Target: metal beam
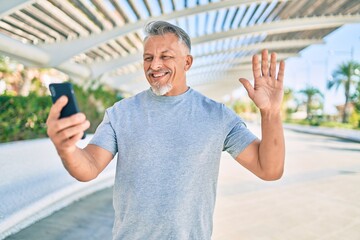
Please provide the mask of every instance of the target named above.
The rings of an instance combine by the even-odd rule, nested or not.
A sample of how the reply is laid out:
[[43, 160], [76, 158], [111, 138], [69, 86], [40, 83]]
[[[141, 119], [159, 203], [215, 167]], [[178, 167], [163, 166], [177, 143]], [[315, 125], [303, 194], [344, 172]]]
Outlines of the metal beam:
[[271, 35], [288, 32], [304, 31], [309, 30], [313, 30], [327, 28], [334, 28], [339, 27], [345, 24], [351, 23], [355, 23], [360, 22], [360, 13], [355, 15], [347, 15], [325, 16], [319, 16], [281, 20], [274, 22], [266, 23], [243, 28], [236, 29], [203, 36], [193, 39], [192, 42], [193, 44], [197, 44], [214, 41], [227, 38], [245, 36], [250, 34], [254, 35], [259, 34], [264, 34]]
[[219, 54], [244, 51], [260, 50], [264, 49], [273, 50], [277, 50], [291, 48], [301, 48], [306, 47], [310, 45], [320, 44], [324, 44], [324, 40], [320, 39], [296, 39], [294, 40], [289, 40], [271, 41], [255, 43], [238, 47], [233, 48], [229, 48], [225, 50], [208, 52], [204, 54], [200, 55], [195, 55], [196, 58]]
[[[112, 39], [121, 37], [127, 34], [143, 28], [147, 22], [159, 20], [169, 20], [201, 13], [242, 5], [249, 5], [254, 3], [271, 2], [274, 0], [244, 0], [240, 1], [226, 0], [228, 1], [223, 1], [211, 3], [204, 5], [199, 5], [199, 6], [169, 13], [161, 16], [153, 17], [138, 21], [114, 28], [108, 31], [104, 31], [98, 34], [63, 42], [55, 44], [42, 44], [38, 45], [52, 56], [51, 65], [57, 65], [66, 61], [77, 55]], [[279, 2], [285, 2], [288, 0], [279, 0]], [[61, 52], [57, 51], [62, 48]]]
[[[268, 35], [270, 35], [288, 32], [293, 32], [301, 30], [322, 29], [320, 28], [338, 27], [344, 24], [349, 23], [356, 22], [360, 22], [360, 14], [356, 15], [344, 15], [330, 16], [320, 17], [300, 18], [288, 20], [281, 20], [276, 22], [272, 22], [259, 25], [255, 25], [250, 27], [242, 28], [225, 32], [217, 33], [208, 35], [201, 37], [195, 38], [192, 40], [192, 44], [195, 45], [207, 42], [216, 41], [220, 39], [243, 36], [253, 34], [258, 34], [265, 33]], [[129, 56], [121, 59], [121, 63], [127, 63], [125, 62], [131, 63], [131, 59], [137, 58], [129, 54]], [[112, 66], [116, 68], [117, 64], [115, 63], [119, 60], [113, 59], [109, 65], [109, 67]], [[304, 46], [304, 42], [300, 42], [300, 40], [297, 44]], [[135, 54], [139, 57], [142, 55], [139, 53]], [[124, 66], [123, 64], [119, 64], [118, 66]], [[309, 44], [315, 44], [313, 43], [309, 42]], [[96, 72], [101, 73], [100, 70]], [[265, 48], [266, 44], [262, 47]]]
[[[252, 44], [235, 48], [231, 48], [221, 51], [217, 51], [211, 52], [201, 55], [194, 55], [195, 58], [197, 58], [217, 54], [244, 51], [267, 49], [276, 49], [297, 48], [304, 47], [315, 44], [320, 44], [325, 42], [320, 39], [298, 39], [296, 40], [289, 40], [270, 42], [264, 42]], [[106, 72], [125, 66], [129, 64], [133, 64], [142, 61], [142, 53], [137, 53], [124, 58], [115, 59], [98, 63], [95, 63], [88, 66], [92, 71], [92, 77], [97, 78]]]
[[9, 37], [1, 33], [0, 34], [0, 51], [10, 55], [18, 59], [26, 60], [28, 62], [33, 64], [34, 65], [43, 66], [47, 66], [50, 60], [50, 58], [49, 54], [35, 46], [22, 43], [22, 42]]

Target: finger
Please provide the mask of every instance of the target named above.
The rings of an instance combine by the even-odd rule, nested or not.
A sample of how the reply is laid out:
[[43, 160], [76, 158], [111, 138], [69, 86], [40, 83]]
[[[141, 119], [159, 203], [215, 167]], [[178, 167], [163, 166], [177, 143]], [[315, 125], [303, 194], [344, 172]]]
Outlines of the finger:
[[66, 104], [67, 104], [68, 100], [68, 99], [65, 95], [63, 96], [62, 96], [55, 102], [51, 108], [49, 113], [48, 120], [59, 119], [61, 111]]
[[283, 83], [285, 70], [285, 63], [284, 61], [280, 61], [279, 68], [279, 70], [277, 80], [282, 83]]
[[252, 63], [253, 73], [254, 79], [257, 79], [261, 77], [261, 70], [259, 62], [259, 57], [256, 55], [254, 55], [252, 59]]
[[253, 87], [247, 79], [241, 78], [239, 80], [242, 84], [246, 90], [248, 94], [248, 96], [252, 99], [254, 95], [254, 89]]
[[59, 123], [58, 124], [61, 129], [68, 128], [75, 125], [79, 124], [85, 121], [86, 119], [86, 118], [85, 114], [81, 113], [77, 113], [65, 118], [59, 119]]
[[70, 147], [73, 146], [82, 138], [83, 134], [83, 132], [81, 132], [75, 135], [71, 138], [70, 138], [65, 141], [64, 140], [64, 144], [66, 147]]
[[87, 129], [89, 128], [90, 124], [91, 123], [87, 120], [81, 123], [65, 129], [60, 132], [59, 133], [59, 138], [61, 138], [63, 140], [72, 139], [72, 138], [80, 133], [82, 133]]
[[86, 116], [82, 113], [78, 113], [73, 115], [72, 116], [47, 122], [48, 128], [48, 134], [51, 138], [53, 136], [55, 137], [59, 135], [59, 133], [68, 128], [76, 125], [80, 124], [86, 120]]
[[268, 62], [268, 50], [264, 49], [262, 52], [262, 59], [261, 63], [262, 75], [264, 76], [268, 76], [269, 69]]
[[271, 55], [270, 66], [270, 77], [274, 79], [276, 79], [276, 57], [277, 57], [276, 53], [272, 53]]

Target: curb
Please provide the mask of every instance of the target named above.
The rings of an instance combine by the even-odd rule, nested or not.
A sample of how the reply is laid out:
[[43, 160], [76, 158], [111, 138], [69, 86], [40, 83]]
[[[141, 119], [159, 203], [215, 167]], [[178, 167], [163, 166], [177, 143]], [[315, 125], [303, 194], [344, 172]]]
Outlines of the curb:
[[313, 134], [332, 137], [338, 138], [354, 142], [360, 143], [360, 131], [358, 130], [338, 129], [326, 128], [320, 127], [316, 127], [304, 126], [294, 125], [284, 124], [284, 129], [290, 130], [303, 133]]
[[115, 174], [116, 173], [111, 172], [105, 173], [92, 181], [84, 183], [80, 182], [76, 182], [56, 192], [50, 194], [38, 201], [25, 208], [21, 209], [12, 215], [6, 218], [4, 221], [0, 222], [0, 240], [4, 239], [9, 236], [29, 226], [35, 222], [40, 220], [63, 208], [80, 199], [98, 191], [109, 187], [113, 186]]

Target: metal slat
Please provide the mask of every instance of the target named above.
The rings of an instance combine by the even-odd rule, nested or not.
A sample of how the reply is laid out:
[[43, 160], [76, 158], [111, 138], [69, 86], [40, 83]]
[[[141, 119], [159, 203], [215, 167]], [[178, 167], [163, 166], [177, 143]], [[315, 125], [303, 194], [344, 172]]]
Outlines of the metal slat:
[[153, 16], [154, 15], [151, 10], [149, 3], [149, 1], [148, 0], [144, 0], [144, 4], [148, 12], [149, 16]]
[[346, 14], [359, 13], [360, 7], [360, 3], [355, 1], [351, 2], [350, 2], [344, 6], [343, 10], [344, 14]]
[[128, 52], [124, 50], [124, 49], [116, 40], [112, 40], [110, 41], [109, 42], [109, 43], [112, 47], [113, 48], [117, 51], [120, 57], [127, 56], [128, 54]]
[[120, 6], [116, 0], [109, 0], [112, 4], [116, 10], [120, 17], [121, 16], [123, 18], [125, 23], [129, 23], [130, 19], [129, 21], [129, 18]]
[[27, 24], [15, 18], [9, 16], [5, 16], [2, 20], [3, 21], [17, 29], [18, 29], [24, 32], [37, 38], [39, 41], [44, 42], [53, 42], [54, 40], [54, 39], [49, 37], [49, 36]]
[[87, 18], [97, 26], [100, 30], [104, 30], [105, 28], [106, 27], [102, 25], [104, 24], [96, 18], [98, 17], [94, 16], [94, 15], [91, 10], [90, 10], [85, 6], [81, 0], [72, 0], [72, 4], [82, 12], [84, 13]]
[[106, 19], [112, 23], [113, 27], [117, 26], [121, 26], [125, 24], [125, 22], [123, 18], [119, 15], [117, 15], [113, 12], [108, 9], [108, 8], [104, 3], [104, 1], [100, 0], [91, 0], [92, 2], [106, 18]]
[[30, 6], [26, 8], [22, 10], [22, 11], [36, 20], [42, 24], [46, 25], [47, 26], [57, 32], [65, 38], [75, 38], [76, 34], [69, 32], [69, 30], [61, 24], [52, 18], [47, 15], [39, 9], [32, 6]]
[[14, 18], [15, 16], [29, 25], [30, 25], [37, 29], [45, 34], [47, 34], [50, 38], [54, 38], [55, 40], [56, 41], [60, 41], [64, 37], [61, 35], [56, 31], [46, 25], [42, 24], [26, 14], [21, 11], [19, 11], [14, 14]]
[[316, 9], [323, 3], [325, 2], [323, 1], [316, 0], [316, 1], [311, 4], [308, 8], [306, 12], [303, 14], [306, 15], [310, 16], [315, 15], [319, 15], [317, 14], [316, 13]]
[[101, 30], [98, 25], [91, 21], [86, 14], [74, 5], [70, 4], [68, 1], [58, 0], [50, 0], [51, 3], [56, 6], [62, 11], [75, 21], [90, 33], [99, 33], [102, 31]]
[[107, 9], [105, 5], [104, 7], [103, 1], [93, 0], [91, 0], [91, 2], [104, 17], [106, 20], [110, 22], [113, 27], [117, 26], [118, 25], [111, 15], [111, 14]]
[[158, 2], [160, 9], [161, 14], [164, 14], [165, 13], [164, 8], [164, 7], [161, 0], [158, 0]]
[[134, 0], [127, 0], [128, 3], [131, 8], [131, 9], [135, 15], [137, 19], [137, 20], [141, 19], [141, 15], [135, 6], [134, 2], [132, 1]]
[[272, 21], [278, 16], [282, 9], [286, 6], [287, 2], [280, 2], [280, 4], [279, 2], [270, 13], [268, 17], [265, 21], [267, 22]]
[[18, 29], [3, 21], [0, 21], [0, 28], [2, 28], [7, 31], [11, 33], [20, 37], [19, 40], [23, 41], [24, 42], [23, 40], [28, 41], [35, 43], [39, 42], [38, 41], [38, 38], [37, 38], [32, 35], [25, 33], [25, 32]]
[[103, 30], [109, 30], [113, 28], [113, 26], [111, 22], [106, 19], [96, 7], [97, 6], [90, 4], [92, 3], [87, 0], [78, 0], [76, 1], [80, 1], [82, 4], [91, 14], [93, 16], [97, 19], [98, 23], [99, 21], [103, 27]]
[[79, 34], [77, 35], [84, 36], [88, 36], [89, 34], [90, 33], [70, 17], [62, 11], [55, 6], [50, 3], [46, 1], [41, 1], [37, 3], [47, 11], [55, 18], [55, 16], [58, 20], [58, 21], [64, 23], [62, 24], [68, 26], [68, 28]]

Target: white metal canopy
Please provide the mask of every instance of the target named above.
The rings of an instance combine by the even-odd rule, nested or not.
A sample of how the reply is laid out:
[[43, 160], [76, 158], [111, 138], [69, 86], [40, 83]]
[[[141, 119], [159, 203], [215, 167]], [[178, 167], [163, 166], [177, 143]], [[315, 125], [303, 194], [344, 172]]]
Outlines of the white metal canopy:
[[219, 98], [228, 91], [240, 86], [237, 80], [240, 76], [250, 77], [250, 57], [265, 48], [278, 53], [280, 59], [286, 59], [296, 55], [303, 49], [312, 44], [321, 44], [326, 35], [345, 24], [360, 22], [360, 2], [356, 0], [225, 0], [64, 0], [2, 0], [0, 4], [0, 52], [30, 66], [43, 67], [54, 67], [85, 83], [93, 79], [130, 93], [136, 93], [148, 87], [143, 74], [142, 65], [142, 51], [143, 27], [147, 22], [155, 20], [166, 20], [183, 28], [191, 36], [195, 61], [188, 75], [188, 81], [191, 86], [199, 89], [212, 98]]

